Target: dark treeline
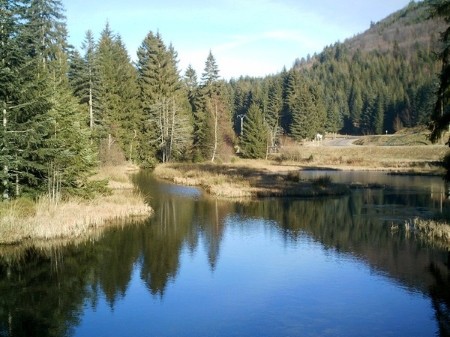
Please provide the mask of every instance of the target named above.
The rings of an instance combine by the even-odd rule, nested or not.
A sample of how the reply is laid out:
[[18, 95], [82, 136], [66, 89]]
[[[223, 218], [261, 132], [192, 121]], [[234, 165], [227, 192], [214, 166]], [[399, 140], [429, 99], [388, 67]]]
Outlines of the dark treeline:
[[136, 61], [132, 62], [120, 36], [107, 23], [97, 40], [91, 31], [87, 31], [80, 50], [68, 45], [63, 9], [60, 0], [2, 0], [0, 4], [1, 27], [0, 34], [0, 102], [3, 119], [0, 143], [1, 189], [3, 199], [46, 193], [55, 200], [70, 194], [89, 196], [103, 186], [88, 179], [99, 163], [114, 164], [130, 161], [144, 167], [153, 167], [157, 162], [182, 161], [229, 160], [238, 144], [242, 155], [251, 158], [260, 158], [277, 149], [283, 134], [297, 141], [314, 138], [317, 133], [342, 132], [353, 134], [377, 134], [428, 123], [436, 100], [437, 80], [441, 62], [433, 55], [438, 48], [444, 21], [428, 16], [431, 1], [411, 2], [409, 6], [372, 26], [366, 33], [326, 48], [322, 53], [295, 62], [292, 68], [264, 78], [242, 78], [225, 81], [220, 78], [219, 68], [212, 53], [205, 55], [205, 69], [199, 76], [191, 66], [181, 75], [174, 46], [166, 43], [160, 33], [149, 32], [138, 49]]

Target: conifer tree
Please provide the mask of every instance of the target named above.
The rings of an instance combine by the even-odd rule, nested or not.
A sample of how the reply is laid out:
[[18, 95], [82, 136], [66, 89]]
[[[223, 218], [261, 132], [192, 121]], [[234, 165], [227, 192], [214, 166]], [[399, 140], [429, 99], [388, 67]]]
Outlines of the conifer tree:
[[323, 115], [324, 111], [321, 107], [320, 99], [313, 86], [307, 83], [306, 79], [301, 77], [298, 71], [291, 70], [288, 85], [288, 107], [292, 120], [290, 127], [290, 135], [296, 140], [309, 139], [313, 139], [317, 132], [322, 131], [324, 120]]
[[86, 107], [87, 116], [90, 130], [94, 132], [95, 120], [97, 115], [98, 105], [98, 76], [99, 78], [96, 56], [96, 47], [94, 37], [92, 31], [88, 30], [86, 33], [85, 38], [82, 44], [82, 48], [84, 52], [83, 56], [80, 55], [77, 50], [73, 51], [70, 55], [70, 61], [69, 80], [74, 92], [75, 96], [79, 98], [79, 102]]
[[19, 2], [4, 1], [0, 1], [0, 109], [2, 122], [0, 135], [0, 198], [7, 199], [16, 194], [14, 186], [18, 177], [17, 166], [18, 153], [17, 152], [17, 138], [24, 135], [18, 134], [14, 116], [20, 106], [21, 92], [23, 88], [25, 80], [23, 76], [26, 63], [26, 55], [18, 37], [23, 28], [22, 12], [23, 8], [23, 4]]
[[103, 159], [112, 163], [125, 159], [132, 160], [133, 152], [133, 144], [135, 144], [139, 123], [139, 108], [137, 79], [137, 75], [136, 71], [132, 65], [130, 59], [120, 36], [113, 34], [109, 24], [106, 24], [96, 48], [95, 61], [97, 65], [96, 71], [98, 71], [98, 117], [95, 119], [96, 123], [95, 133], [97, 138], [102, 142], [101, 151]]
[[[153, 148], [153, 152], [157, 154], [160, 161], [165, 162], [182, 157], [187, 151], [191, 143], [191, 124], [187, 92], [182, 87], [177, 67], [177, 55], [172, 46], [166, 47], [159, 33], [150, 32], [143, 41], [138, 51], [138, 60], [137, 64], [139, 75], [140, 94], [142, 110], [147, 124], [147, 133], [150, 137], [150, 149]], [[149, 134], [152, 130], [154, 134]]]
[[241, 137], [241, 148], [243, 156], [247, 158], [265, 158], [267, 154], [268, 138], [268, 129], [266, 124], [261, 110], [257, 104], [252, 104], [249, 109], [247, 115], [246, 123], [244, 125], [244, 131]]
[[67, 76], [68, 69], [66, 52], [67, 48], [65, 24], [60, 1], [33, 0], [23, 8], [23, 14], [16, 17], [22, 26], [15, 34], [16, 42], [22, 51], [21, 64], [15, 71], [19, 70], [16, 90], [21, 93], [16, 96], [16, 105], [11, 107], [4, 130], [14, 138], [14, 148], [8, 151], [13, 159], [9, 166], [13, 166], [16, 196], [23, 193], [33, 195], [46, 192], [55, 202], [63, 195], [82, 191], [86, 185], [86, 178], [95, 163], [95, 159], [88, 146], [84, 147], [88, 138], [79, 120], [78, 105], [74, 102], [68, 85]]
[[450, 4], [448, 1], [440, 0], [435, 0], [432, 4], [432, 15], [444, 18], [446, 25], [445, 31], [441, 33], [442, 49], [439, 54], [439, 57], [442, 62], [442, 65], [439, 77], [439, 86], [437, 94], [437, 99], [432, 117], [433, 118], [431, 139], [436, 142], [445, 130], [447, 130], [450, 123], [450, 110], [449, 106], [450, 98]]
[[186, 71], [184, 76], [188, 97], [192, 112], [193, 130], [192, 148], [191, 159], [195, 162], [204, 161], [208, 154], [207, 147], [207, 141], [208, 129], [205, 127], [206, 123], [206, 114], [204, 110], [204, 101], [195, 70], [190, 65]]
[[273, 79], [269, 85], [268, 102], [268, 108], [266, 116], [266, 121], [268, 128], [270, 141], [270, 145], [273, 149], [278, 142], [278, 138], [282, 132], [281, 125], [280, 126], [282, 111], [283, 113], [283, 104], [282, 85], [281, 81], [277, 79]]
[[232, 124], [229, 103], [229, 99], [224, 82], [219, 80], [219, 70], [212, 52], [210, 51], [206, 60], [204, 72], [202, 75], [201, 89], [199, 97], [202, 103], [202, 109], [205, 114], [205, 119], [201, 128], [205, 135], [201, 143], [193, 144], [205, 155], [205, 159], [210, 159], [213, 163], [217, 156], [224, 156], [232, 151], [232, 145], [234, 133], [232, 130]]

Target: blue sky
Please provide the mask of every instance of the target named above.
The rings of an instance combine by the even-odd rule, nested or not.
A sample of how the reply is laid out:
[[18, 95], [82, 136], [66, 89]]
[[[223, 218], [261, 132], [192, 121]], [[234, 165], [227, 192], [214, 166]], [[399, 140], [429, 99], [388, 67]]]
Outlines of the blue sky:
[[283, 67], [290, 68], [296, 58], [300, 58], [320, 51], [326, 46], [353, 36], [368, 29], [371, 21], [376, 22], [407, 5], [411, 0], [217, 0], [213, 1], [191, 0], [62, 0], [66, 13], [70, 43], [79, 48], [87, 30], [91, 29], [97, 39], [108, 21], [112, 30], [120, 35], [126, 46], [131, 59], [135, 59], [137, 49], [149, 31], [159, 32], [166, 44], [172, 43], [179, 56], [179, 67], [182, 73], [190, 63], [200, 77], [210, 49], [216, 59], [222, 77], [228, 79], [242, 75], [263, 76], [281, 71]]

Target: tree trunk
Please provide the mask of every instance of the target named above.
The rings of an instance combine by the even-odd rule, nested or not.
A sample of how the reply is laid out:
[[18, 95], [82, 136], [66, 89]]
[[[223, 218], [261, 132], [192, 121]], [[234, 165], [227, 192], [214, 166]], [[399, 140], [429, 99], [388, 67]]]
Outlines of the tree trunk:
[[89, 112], [90, 128], [91, 132], [92, 132], [94, 125], [93, 107], [92, 89], [92, 82], [90, 79], [89, 94]]
[[[9, 172], [7, 163], [5, 161], [3, 169], [4, 173], [4, 179], [3, 183], [4, 187], [3, 195], [3, 199], [7, 200], [9, 199], [8, 186], [8, 178]], [[4, 102], [3, 105], [3, 123], [4, 133], [4, 137], [6, 137], [7, 127], [7, 117], [6, 102]]]
[[174, 138], [175, 122], [176, 108], [175, 99], [173, 99], [172, 113], [171, 130], [170, 140], [169, 147], [169, 152], [168, 156], [169, 158], [169, 162], [171, 159], [173, 146]]

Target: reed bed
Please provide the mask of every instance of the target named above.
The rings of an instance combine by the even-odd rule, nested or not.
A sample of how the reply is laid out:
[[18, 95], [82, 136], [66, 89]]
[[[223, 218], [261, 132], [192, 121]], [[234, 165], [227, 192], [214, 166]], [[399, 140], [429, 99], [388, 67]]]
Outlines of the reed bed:
[[134, 191], [127, 175], [128, 167], [117, 167], [113, 169], [109, 168], [98, 174], [103, 177], [111, 177], [109, 186], [114, 186], [110, 195], [99, 196], [91, 201], [73, 198], [56, 204], [51, 202], [48, 198], [42, 197], [34, 203], [26, 199], [20, 199], [2, 204], [0, 211], [0, 244], [9, 244], [21, 242], [28, 240], [43, 240], [67, 238], [73, 239], [85, 236], [102, 228], [108, 227], [118, 223], [117, 219], [126, 219], [147, 218], [152, 212], [151, 207], [145, 203], [144, 197]]
[[446, 222], [442, 221], [438, 221], [430, 219], [425, 219], [415, 218], [410, 223], [406, 223], [405, 227], [409, 228], [408, 225], [412, 228], [428, 241], [434, 242], [438, 242], [445, 245], [450, 250], [450, 225]]
[[342, 195], [350, 192], [346, 185], [332, 183], [330, 178], [325, 177], [316, 181], [307, 181], [302, 179], [297, 167], [289, 166], [274, 166], [268, 161], [240, 160], [232, 164], [213, 164], [209, 163], [195, 164], [183, 164], [169, 163], [158, 165], [153, 173], [158, 177], [173, 182], [177, 184], [202, 187], [207, 192], [214, 197], [240, 199], [258, 197], [309, 197]]

